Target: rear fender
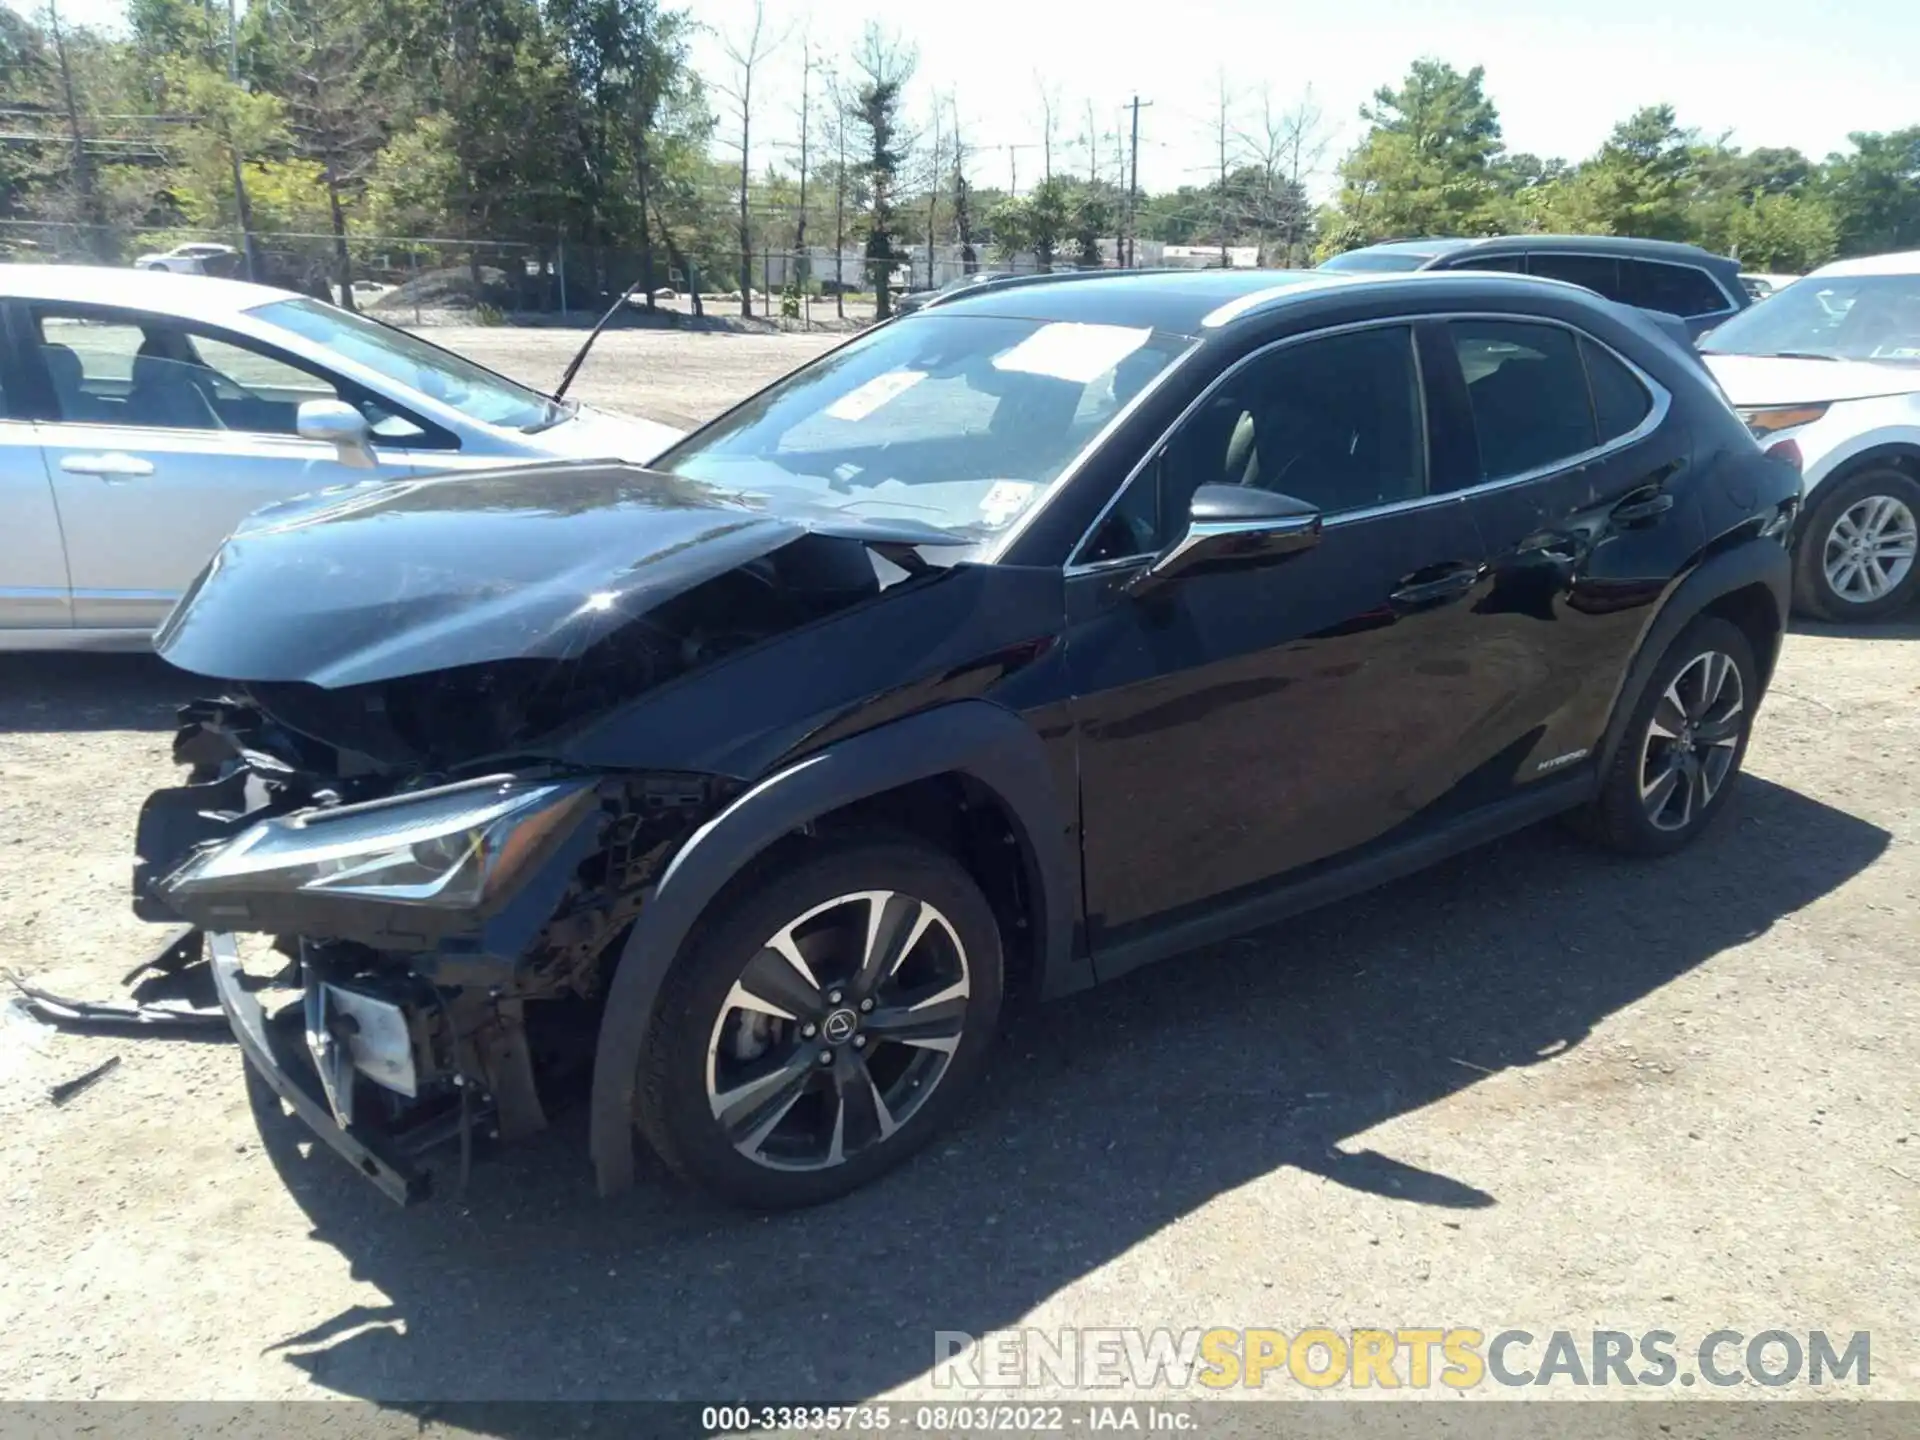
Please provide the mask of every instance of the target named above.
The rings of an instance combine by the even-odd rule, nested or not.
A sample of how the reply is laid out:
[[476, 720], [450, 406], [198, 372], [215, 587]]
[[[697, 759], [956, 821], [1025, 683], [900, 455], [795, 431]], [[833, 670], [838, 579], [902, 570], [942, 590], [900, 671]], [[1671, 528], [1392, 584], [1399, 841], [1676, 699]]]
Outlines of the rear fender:
[[[1604, 776], [1610, 768], [1633, 709], [1666, 652], [1688, 624], [1725, 597], [1752, 586], [1762, 585], [1773, 602], [1776, 631], [1784, 631], [1791, 592], [1791, 561], [1788, 551], [1773, 539], [1752, 538], [1709, 556], [1675, 585], [1643, 635], [1613, 700], [1610, 720], [1600, 748], [1597, 771]], [[1763, 696], [1773, 668], [1768, 656], [1756, 656], [1763, 668], [1759, 679]]]

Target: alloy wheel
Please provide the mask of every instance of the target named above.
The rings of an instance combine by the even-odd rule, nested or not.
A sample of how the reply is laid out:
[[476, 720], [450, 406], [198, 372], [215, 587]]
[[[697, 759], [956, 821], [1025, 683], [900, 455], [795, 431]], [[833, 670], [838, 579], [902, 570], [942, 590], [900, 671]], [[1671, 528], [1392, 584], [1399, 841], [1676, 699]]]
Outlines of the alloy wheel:
[[1827, 583], [1836, 597], [1854, 604], [1868, 604], [1888, 595], [1906, 579], [1920, 550], [1920, 530], [1913, 510], [1903, 500], [1887, 495], [1868, 495], [1848, 507], [1831, 526], [1825, 539], [1822, 560]]
[[782, 927], [749, 959], [722, 1004], [706, 1049], [706, 1091], [712, 1118], [738, 1153], [769, 1169], [810, 1171], [832, 1168], [890, 1137], [922, 1107], [944, 1077], [962, 1037], [970, 992], [969, 960], [954, 925], [934, 906], [913, 896], [881, 890], [844, 894], [812, 908]]
[[1643, 741], [1640, 770], [1640, 796], [1648, 818], [1656, 828], [1670, 832], [1685, 829], [1711, 802], [1725, 782], [1736, 760], [1744, 724], [1744, 688], [1739, 665], [1724, 652], [1709, 649], [1690, 660], [1669, 684], [1655, 708]]

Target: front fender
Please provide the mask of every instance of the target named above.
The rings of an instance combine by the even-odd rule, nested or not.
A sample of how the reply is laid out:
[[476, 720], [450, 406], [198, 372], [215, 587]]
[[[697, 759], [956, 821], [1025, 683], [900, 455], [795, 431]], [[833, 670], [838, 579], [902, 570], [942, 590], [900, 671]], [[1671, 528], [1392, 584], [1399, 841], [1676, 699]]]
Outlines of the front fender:
[[1058, 794], [1041, 741], [1017, 715], [987, 701], [966, 700], [930, 709], [835, 743], [782, 769], [745, 792], [691, 835], [647, 893], [611, 980], [597, 1042], [591, 1100], [590, 1147], [601, 1194], [610, 1195], [631, 1186], [634, 1172], [633, 1108], [640, 1057], [661, 984], [696, 920], [733, 875], [783, 836], [844, 805], [932, 776], [960, 772], [992, 790], [1013, 817], [1035, 887], [1042, 986], [1053, 992], [1091, 981], [1075, 976], [1073, 950], [1075, 882], [1070, 850], [1073, 810]]

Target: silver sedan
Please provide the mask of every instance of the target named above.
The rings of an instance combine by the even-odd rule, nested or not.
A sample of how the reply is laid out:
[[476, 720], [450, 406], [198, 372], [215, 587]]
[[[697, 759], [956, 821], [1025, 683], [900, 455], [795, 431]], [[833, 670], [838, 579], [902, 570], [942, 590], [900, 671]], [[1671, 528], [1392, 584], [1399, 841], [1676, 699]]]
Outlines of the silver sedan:
[[402, 330], [291, 292], [205, 276], [52, 265], [0, 265], [0, 649], [140, 648], [240, 518], [270, 502], [329, 487], [550, 458], [652, 459], [681, 436], [671, 427], [558, 402]]

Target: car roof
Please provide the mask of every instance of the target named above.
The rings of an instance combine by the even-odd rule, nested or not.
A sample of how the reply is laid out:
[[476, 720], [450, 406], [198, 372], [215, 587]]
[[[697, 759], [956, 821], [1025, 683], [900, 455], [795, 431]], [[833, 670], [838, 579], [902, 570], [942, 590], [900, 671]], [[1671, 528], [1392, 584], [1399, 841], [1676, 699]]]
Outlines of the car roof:
[[1813, 276], [1888, 275], [1920, 275], [1920, 251], [1906, 251], [1858, 258], [1834, 262], [1811, 272]]
[[56, 264], [0, 264], [0, 298], [64, 301], [140, 309], [187, 318], [230, 316], [270, 302], [299, 298], [294, 292], [235, 280], [155, 270]]
[[1569, 234], [1524, 234], [1487, 237], [1437, 237], [1388, 241], [1360, 248], [1369, 253], [1405, 254], [1434, 259], [1476, 248], [1505, 250], [1519, 248], [1535, 251], [1566, 251], [1595, 254], [1625, 255], [1695, 264], [1707, 263], [1736, 270], [1738, 262], [1691, 244], [1626, 236]]
[[1604, 306], [1608, 303], [1581, 287], [1562, 281], [1492, 272], [1459, 271], [1371, 273], [1306, 270], [1163, 270], [1095, 272], [1055, 277], [1060, 282], [989, 288], [978, 294], [964, 294], [904, 318], [903, 323], [917, 323], [926, 316], [976, 316], [1051, 322], [1101, 323], [1140, 327], [1193, 336], [1219, 331], [1253, 315], [1270, 316], [1275, 311], [1337, 289], [1370, 294], [1392, 293], [1393, 287], [1425, 304], [1446, 296], [1539, 295], [1547, 291]]

